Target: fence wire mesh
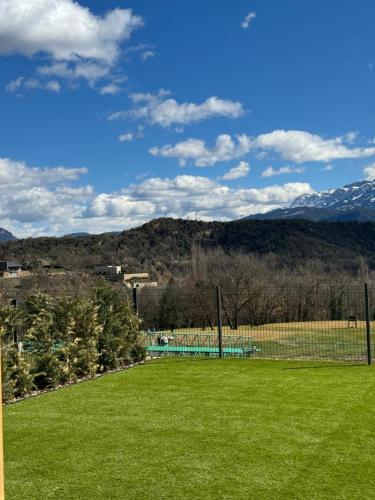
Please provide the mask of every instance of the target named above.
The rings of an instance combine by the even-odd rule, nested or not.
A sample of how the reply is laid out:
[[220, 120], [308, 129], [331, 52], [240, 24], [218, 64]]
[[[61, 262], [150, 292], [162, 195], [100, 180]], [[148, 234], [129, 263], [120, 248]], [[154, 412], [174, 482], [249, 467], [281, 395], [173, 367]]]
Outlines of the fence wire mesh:
[[[251, 359], [288, 359], [364, 362], [375, 355], [375, 343], [372, 339], [372, 332], [375, 325], [375, 284], [368, 287], [368, 307], [366, 316], [366, 302], [365, 285], [354, 286], [331, 284], [311, 285], [307, 283], [298, 287], [274, 287], [262, 288], [255, 283], [242, 289], [222, 284], [219, 297], [221, 330], [219, 327], [219, 314], [217, 288], [210, 286], [182, 286], [171, 284], [163, 287], [132, 289], [123, 288], [124, 300], [132, 301], [141, 321], [140, 342], [151, 356], [219, 356], [221, 347], [223, 356], [244, 357]], [[63, 294], [73, 299], [80, 294], [80, 289], [75, 288]], [[22, 348], [24, 356], [32, 362], [32, 354], [25, 343]], [[61, 295], [61, 291], [47, 290], [52, 295]], [[23, 335], [21, 331], [15, 336], [22, 341]], [[371, 337], [371, 347], [369, 351], [368, 329]], [[17, 304], [22, 304], [23, 297], [17, 299]], [[219, 340], [219, 330], [221, 331], [221, 346]]]
[[[296, 288], [280, 288], [233, 292], [223, 287], [220, 294], [223, 356], [234, 356], [264, 359], [328, 360], [337, 361], [368, 362], [367, 318], [371, 331], [375, 320], [374, 300], [374, 287], [368, 288], [368, 318], [366, 314], [365, 291], [363, 286], [306, 286]], [[135, 298], [137, 310], [142, 321], [141, 342], [152, 356], [170, 355], [219, 356], [219, 320], [216, 290], [189, 289], [170, 285], [164, 288], [138, 290]]]

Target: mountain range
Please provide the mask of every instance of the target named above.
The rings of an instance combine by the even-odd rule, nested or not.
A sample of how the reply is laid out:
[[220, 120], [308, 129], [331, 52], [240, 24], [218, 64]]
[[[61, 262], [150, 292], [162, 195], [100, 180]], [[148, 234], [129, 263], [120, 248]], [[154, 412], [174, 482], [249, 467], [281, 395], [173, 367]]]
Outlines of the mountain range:
[[261, 214], [250, 215], [244, 218], [250, 220], [270, 220], [281, 219], [285, 220], [300, 219], [318, 222], [347, 222], [351, 221], [358, 222], [375, 222], [375, 209], [364, 209], [360, 208], [343, 210], [328, 208], [304, 207], [298, 207], [294, 208], [277, 209]]
[[[288, 208], [278, 209], [261, 214], [251, 215], [243, 219], [256, 220], [273, 220], [282, 219], [286, 220], [299, 219], [317, 222], [375, 222], [375, 180], [365, 180], [343, 186], [339, 188], [310, 194], [305, 194], [296, 198]], [[17, 239], [13, 234], [4, 229], [0, 228], [0, 244]], [[75, 238], [84, 239], [90, 237], [89, 233], [73, 233], [65, 236], [64, 238]], [[119, 232], [106, 233], [111, 236], [122, 234]]]
[[0, 243], [8, 241], [16, 240], [17, 238], [10, 232], [5, 229], [1, 228], [0, 229]]
[[375, 180], [365, 180], [343, 186], [339, 188], [310, 194], [305, 194], [296, 198], [288, 208], [272, 210], [263, 214], [256, 214], [244, 218], [246, 219], [268, 220], [277, 219], [305, 219], [313, 221], [340, 222], [354, 221], [361, 222], [375, 222]]
[[329, 208], [339, 210], [346, 210], [358, 208], [367, 209], [375, 209], [375, 180], [365, 180], [343, 186], [343, 187], [316, 193], [302, 195], [296, 198], [289, 208], [307, 207], [324, 208]]

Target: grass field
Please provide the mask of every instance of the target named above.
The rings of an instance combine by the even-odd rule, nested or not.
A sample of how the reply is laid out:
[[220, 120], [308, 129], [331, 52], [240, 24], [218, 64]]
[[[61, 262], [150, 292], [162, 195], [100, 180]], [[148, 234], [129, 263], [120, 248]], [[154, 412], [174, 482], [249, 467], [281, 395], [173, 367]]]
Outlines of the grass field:
[[9, 499], [200, 499], [375, 499], [375, 369], [361, 365], [279, 361], [196, 359], [172, 359], [157, 360], [143, 366], [44, 395], [5, 407], [6, 494]]
[[[232, 330], [228, 327], [223, 327], [224, 346], [246, 345], [251, 339], [252, 345], [257, 346], [259, 349], [253, 357], [268, 359], [310, 359], [366, 361], [366, 325], [364, 321], [358, 321], [356, 328], [348, 328], [348, 321], [316, 321], [264, 324], [254, 327], [243, 325], [236, 330]], [[172, 345], [182, 345], [211, 346], [218, 345], [217, 329], [182, 328], [172, 331], [164, 331], [165, 335], [173, 335]], [[160, 333], [152, 334], [144, 334], [144, 344], [149, 345]], [[375, 348], [372, 352], [375, 356]], [[375, 325], [371, 324], [372, 330]]]

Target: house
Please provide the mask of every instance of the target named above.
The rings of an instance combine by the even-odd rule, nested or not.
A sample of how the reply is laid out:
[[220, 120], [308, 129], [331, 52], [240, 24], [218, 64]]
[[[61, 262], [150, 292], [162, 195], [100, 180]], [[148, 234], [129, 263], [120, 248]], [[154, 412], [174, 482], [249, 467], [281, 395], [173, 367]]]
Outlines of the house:
[[140, 273], [124, 273], [122, 267], [118, 265], [95, 265], [95, 274], [103, 277], [110, 281], [122, 283], [128, 288], [158, 287], [158, 283], [150, 280], [149, 274], [144, 272]]
[[0, 278], [15, 278], [21, 276], [22, 272], [22, 267], [21, 265], [14, 261], [0, 261]]
[[109, 276], [115, 276], [121, 274], [121, 270], [122, 270], [121, 266], [115, 265], [96, 265], [95, 268], [95, 273], [96, 275]]
[[52, 275], [66, 273], [67, 270], [62, 266], [58, 264], [52, 263], [54, 262], [50, 259], [39, 259], [37, 262], [37, 269], [46, 273], [49, 275]]
[[121, 275], [122, 267], [118, 265], [96, 265], [95, 268], [95, 274], [103, 277], [110, 281], [121, 281]]
[[50, 270], [52, 267], [52, 260], [50, 259], [40, 258], [42, 259], [38, 259], [37, 264], [38, 268], [45, 270]]
[[128, 288], [134, 288], [153, 287], [157, 287], [158, 283], [150, 280], [149, 275], [148, 273], [133, 273], [129, 274], [123, 274], [123, 278], [125, 286]]

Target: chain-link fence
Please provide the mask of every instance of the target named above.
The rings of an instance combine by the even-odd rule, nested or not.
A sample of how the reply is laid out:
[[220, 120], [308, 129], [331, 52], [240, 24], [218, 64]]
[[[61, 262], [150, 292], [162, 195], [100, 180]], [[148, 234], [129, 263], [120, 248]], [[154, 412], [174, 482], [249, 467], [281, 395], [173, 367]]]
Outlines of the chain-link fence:
[[144, 346], [151, 356], [177, 355], [182, 356], [231, 356], [270, 359], [332, 360], [339, 361], [368, 362], [374, 350], [370, 345], [372, 324], [375, 319], [374, 299], [374, 287], [319, 285], [311, 286], [307, 284], [298, 288], [271, 288], [259, 290], [229, 290], [224, 287], [215, 289], [189, 288], [172, 285], [162, 288], [145, 288], [133, 291], [132, 299], [142, 321], [141, 339]]

